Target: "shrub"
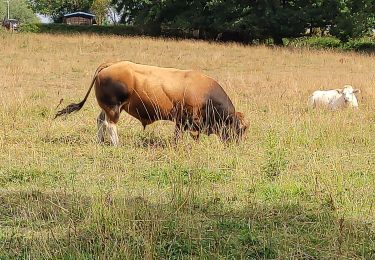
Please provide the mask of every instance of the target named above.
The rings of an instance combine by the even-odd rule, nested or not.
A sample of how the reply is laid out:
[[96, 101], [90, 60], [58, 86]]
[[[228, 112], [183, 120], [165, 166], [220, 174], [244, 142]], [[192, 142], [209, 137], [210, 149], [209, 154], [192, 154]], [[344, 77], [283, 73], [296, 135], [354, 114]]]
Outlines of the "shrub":
[[375, 52], [375, 40], [369, 37], [365, 38], [361, 38], [351, 39], [347, 42], [343, 42], [338, 39], [334, 37], [302, 37], [295, 39], [290, 39], [286, 45], [292, 47], [312, 48], [317, 49], [339, 49], [347, 51], [370, 52]]
[[332, 37], [304, 37], [295, 39], [289, 41], [287, 45], [289, 46], [296, 47], [305, 47], [317, 49], [329, 49], [341, 47], [340, 46], [341, 43], [339, 39]]
[[38, 24], [26, 23], [25, 24], [21, 24], [20, 27], [20, 31], [23, 32], [29, 32], [36, 33], [40, 32], [40, 28]]
[[59, 34], [64, 34], [85, 33], [89, 34], [112, 35], [140, 35], [144, 33], [146, 34], [142, 28], [138, 28], [136, 27], [123, 25], [113, 26], [99, 26], [95, 25], [91, 26], [81, 25], [52, 24], [24, 24], [20, 27], [22, 32], [46, 33]]
[[348, 43], [343, 44], [342, 48], [345, 50], [359, 51], [364, 52], [375, 52], [375, 42], [373, 39], [369, 38], [361, 38], [359, 39], [352, 39], [347, 42]]
[[325, 49], [330, 48], [336, 48], [340, 47], [340, 43], [341, 43], [339, 39], [331, 37], [313, 37], [315, 38], [310, 38], [308, 42], [311, 47], [316, 48], [321, 48]]
[[110, 35], [127, 35], [136, 36], [140, 35], [155, 36], [161, 35], [169, 37], [182, 37], [184, 33], [178, 30], [167, 29], [159, 33], [155, 32], [153, 28], [139, 26], [117, 25], [116, 26], [108, 25], [101, 26], [97, 25], [87, 26], [89, 25], [77, 25], [55, 24], [24, 24], [21, 31], [26, 32], [42, 33], [61, 34], [68, 34], [83, 33], [87, 34]]

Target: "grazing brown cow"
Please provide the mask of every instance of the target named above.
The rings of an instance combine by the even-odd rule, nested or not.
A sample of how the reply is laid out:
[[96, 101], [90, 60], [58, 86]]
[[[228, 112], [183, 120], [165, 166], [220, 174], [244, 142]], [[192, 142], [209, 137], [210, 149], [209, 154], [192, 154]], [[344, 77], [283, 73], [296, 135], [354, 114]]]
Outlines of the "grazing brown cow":
[[83, 100], [77, 104], [71, 104], [57, 113], [56, 117], [80, 110], [84, 104], [94, 84], [97, 101], [102, 110], [98, 118], [98, 140], [103, 143], [105, 130], [108, 129], [112, 145], [116, 145], [119, 143], [116, 126], [122, 109], [139, 120], [144, 127], [158, 120], [168, 120], [176, 122], [175, 135], [175, 141], [179, 138], [182, 132], [187, 130], [195, 133], [195, 139], [199, 138], [199, 133], [216, 134], [224, 141], [241, 139], [247, 127], [242, 113], [236, 111], [230, 99], [220, 85], [213, 79], [197, 71], [183, 70], [142, 65], [126, 61], [114, 63], [107, 63], [100, 65], [96, 71], [89, 90]]

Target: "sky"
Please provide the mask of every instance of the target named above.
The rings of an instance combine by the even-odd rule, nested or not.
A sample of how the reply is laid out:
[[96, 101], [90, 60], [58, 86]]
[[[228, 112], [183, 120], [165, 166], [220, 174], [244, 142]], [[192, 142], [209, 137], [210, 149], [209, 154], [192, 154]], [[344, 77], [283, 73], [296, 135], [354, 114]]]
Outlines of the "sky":
[[39, 14], [37, 14], [37, 16], [40, 20], [42, 23], [51, 23], [51, 19], [47, 16]]

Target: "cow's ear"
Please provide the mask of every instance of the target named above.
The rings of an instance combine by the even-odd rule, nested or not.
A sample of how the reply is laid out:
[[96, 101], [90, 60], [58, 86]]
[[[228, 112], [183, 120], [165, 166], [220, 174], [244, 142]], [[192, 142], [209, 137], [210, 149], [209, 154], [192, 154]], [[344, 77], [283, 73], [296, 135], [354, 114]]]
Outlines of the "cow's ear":
[[336, 91], [340, 94], [344, 93], [343, 92], [343, 89], [335, 89], [335, 91]]
[[354, 92], [352, 93], [361, 93], [360, 89], [356, 89], [352, 91]]

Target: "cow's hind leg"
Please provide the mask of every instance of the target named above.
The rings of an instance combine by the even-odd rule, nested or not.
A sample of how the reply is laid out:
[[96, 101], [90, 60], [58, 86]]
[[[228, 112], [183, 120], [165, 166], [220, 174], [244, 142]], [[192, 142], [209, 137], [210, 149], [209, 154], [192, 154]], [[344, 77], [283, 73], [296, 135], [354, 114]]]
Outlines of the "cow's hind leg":
[[106, 115], [107, 128], [109, 133], [110, 139], [111, 144], [114, 146], [118, 146], [119, 144], [119, 140], [116, 123], [118, 122], [120, 115], [120, 111], [119, 107], [114, 107], [114, 108], [108, 111], [105, 112], [107, 112]]
[[103, 144], [105, 140], [105, 136], [106, 130], [108, 124], [106, 120], [106, 116], [104, 111], [102, 110], [97, 119], [97, 125], [98, 131], [97, 133], [98, 143]]
[[109, 122], [108, 125], [108, 130], [110, 138], [111, 144], [114, 146], [118, 146], [119, 144], [119, 139], [118, 135], [117, 128], [116, 124], [112, 122]]

